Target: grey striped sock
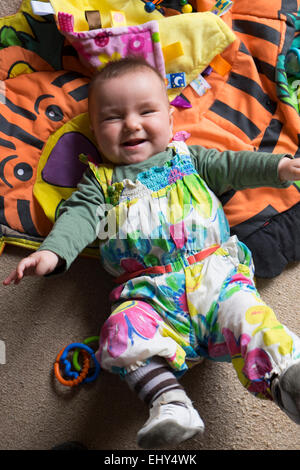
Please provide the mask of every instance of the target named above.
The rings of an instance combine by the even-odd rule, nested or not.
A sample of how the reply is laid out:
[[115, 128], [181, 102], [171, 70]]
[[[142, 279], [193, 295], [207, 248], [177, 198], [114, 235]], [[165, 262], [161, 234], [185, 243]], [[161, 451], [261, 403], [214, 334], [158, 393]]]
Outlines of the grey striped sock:
[[129, 373], [125, 376], [125, 380], [131, 390], [135, 391], [140, 399], [149, 405], [163, 393], [171, 390], [178, 389], [183, 390], [183, 387], [181, 386], [172, 372], [168, 367], [165, 361], [158, 357], [153, 357], [148, 364], [140, 367], [134, 371]]

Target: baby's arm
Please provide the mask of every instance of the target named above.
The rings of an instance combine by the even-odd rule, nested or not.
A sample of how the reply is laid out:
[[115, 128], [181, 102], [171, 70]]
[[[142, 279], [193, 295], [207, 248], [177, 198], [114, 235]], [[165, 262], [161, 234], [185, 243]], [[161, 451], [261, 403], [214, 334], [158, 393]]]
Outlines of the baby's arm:
[[300, 159], [293, 158], [288, 154], [271, 154], [263, 152], [243, 151], [226, 151], [220, 152], [215, 149], [207, 149], [197, 146], [190, 146], [191, 154], [194, 159], [195, 166], [201, 176], [216, 195], [220, 195], [231, 189], [238, 190], [242, 190], [248, 188], [269, 187], [280, 188], [287, 188], [295, 180], [300, 179]]
[[291, 159], [286, 157], [283, 157], [280, 161], [278, 165], [278, 175], [280, 180], [283, 181], [295, 181], [300, 180], [300, 159], [298, 158]]
[[51, 231], [45, 239], [40, 247], [36, 252], [21, 260], [17, 267], [3, 282], [4, 286], [12, 283], [19, 284], [22, 278], [27, 275], [38, 275], [42, 276], [52, 273], [57, 267], [60, 271], [67, 270], [76, 257], [85, 247], [96, 239], [97, 235], [97, 226], [102, 214], [101, 209], [104, 198], [100, 190], [101, 188], [89, 170], [83, 176], [81, 182], [78, 186], [78, 190], [74, 192], [70, 198], [61, 205], [60, 214]]
[[33, 275], [37, 275], [42, 276], [51, 273], [56, 267], [59, 261], [59, 256], [54, 253], [54, 252], [46, 250], [42, 250], [33, 253], [26, 257], [21, 260], [17, 266], [18, 267], [9, 274], [9, 276], [2, 282], [5, 286], [10, 284], [14, 281], [14, 284], [19, 284], [24, 276]]

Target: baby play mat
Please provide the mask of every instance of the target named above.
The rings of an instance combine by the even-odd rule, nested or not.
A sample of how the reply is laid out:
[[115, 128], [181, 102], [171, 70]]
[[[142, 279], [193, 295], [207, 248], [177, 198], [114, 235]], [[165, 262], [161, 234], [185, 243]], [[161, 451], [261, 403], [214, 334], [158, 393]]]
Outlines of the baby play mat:
[[[253, 150], [278, 153], [285, 152], [300, 157], [300, 120], [297, 90], [300, 83], [300, 69], [297, 52], [300, 45], [300, 0], [242, 0], [226, 1], [195, 0], [186, 6], [183, 0], [157, 1], [153, 12], [147, 12], [143, 0], [89, 0], [82, 2], [71, 0], [53, 0], [49, 3], [24, 0], [17, 14], [0, 19], [0, 224], [1, 248], [10, 244], [36, 249], [50, 230], [60, 205], [75, 190], [86, 165], [77, 157], [82, 153], [89, 154], [96, 160], [101, 161], [87, 118], [87, 93], [91, 76], [108, 62], [133, 53], [142, 55], [166, 76], [170, 101], [174, 104], [174, 138], [185, 140], [188, 145], [197, 144], [222, 150]], [[273, 277], [278, 275], [289, 261], [300, 261], [300, 186], [296, 183], [286, 189], [261, 188], [238, 191], [230, 190], [221, 197], [232, 230], [253, 252], [257, 277]], [[85, 249], [85, 255], [97, 256], [96, 244]]]

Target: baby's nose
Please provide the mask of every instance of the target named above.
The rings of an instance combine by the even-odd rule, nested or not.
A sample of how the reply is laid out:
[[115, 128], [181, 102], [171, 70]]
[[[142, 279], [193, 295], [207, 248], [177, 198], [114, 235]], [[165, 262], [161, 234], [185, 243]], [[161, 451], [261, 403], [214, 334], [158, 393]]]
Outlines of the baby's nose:
[[141, 123], [138, 115], [133, 114], [131, 115], [126, 116], [125, 121], [125, 128], [129, 130], [136, 130], [141, 128]]

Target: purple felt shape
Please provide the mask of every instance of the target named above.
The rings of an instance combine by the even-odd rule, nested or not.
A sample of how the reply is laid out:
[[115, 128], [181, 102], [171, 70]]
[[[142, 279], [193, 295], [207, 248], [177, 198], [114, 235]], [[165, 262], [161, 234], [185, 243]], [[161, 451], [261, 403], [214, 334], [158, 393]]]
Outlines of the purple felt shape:
[[180, 95], [178, 95], [170, 104], [176, 107], [187, 108], [192, 108], [192, 106], [189, 101], [185, 98], [184, 98]]
[[52, 185], [63, 187], [75, 188], [79, 182], [87, 166], [79, 160], [79, 155], [82, 153], [91, 155], [96, 161], [101, 162], [101, 157], [95, 145], [85, 136], [77, 132], [70, 132], [64, 134], [59, 140], [53, 149], [42, 171], [42, 177], [44, 181]]

